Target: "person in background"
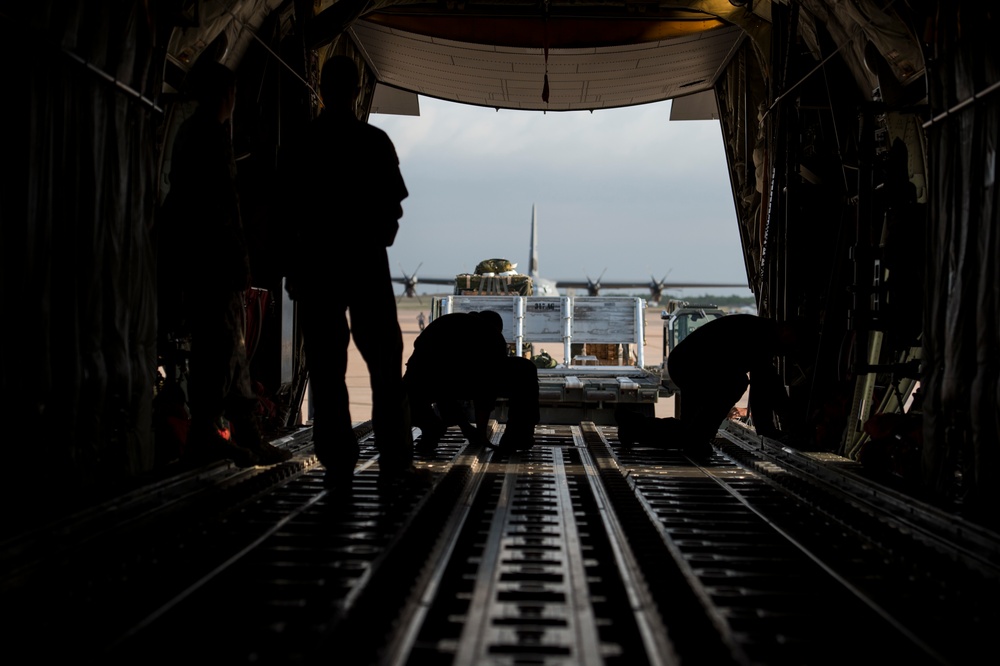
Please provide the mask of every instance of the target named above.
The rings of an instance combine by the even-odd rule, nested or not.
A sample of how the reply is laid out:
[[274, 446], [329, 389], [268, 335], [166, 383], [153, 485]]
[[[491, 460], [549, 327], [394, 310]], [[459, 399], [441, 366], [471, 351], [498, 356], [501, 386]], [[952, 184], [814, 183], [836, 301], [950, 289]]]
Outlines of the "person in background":
[[251, 269], [242, 223], [232, 142], [231, 121], [236, 101], [236, 74], [213, 59], [197, 62], [191, 73], [190, 87], [199, 105], [178, 131], [172, 150], [169, 193], [163, 209], [167, 236], [173, 240], [159, 260], [175, 263], [172, 276], [180, 293], [180, 312], [191, 338], [188, 390], [191, 423], [182, 454], [184, 460], [197, 464], [228, 458], [240, 467], [275, 464], [290, 459], [292, 452], [273, 446], [263, 438], [255, 412], [258, 398], [252, 387], [245, 341], [246, 325], [246, 293], [251, 285]]
[[[421, 435], [417, 442], [417, 450], [424, 454], [432, 453], [448, 426], [459, 425], [469, 442], [491, 446], [486, 435], [488, 421], [499, 397], [508, 399], [508, 419], [498, 447], [502, 451], [528, 450], [534, 445], [534, 427], [540, 421], [538, 376], [536, 365], [527, 359], [509, 355], [508, 346], [503, 334], [503, 319], [496, 311], [447, 314], [434, 319], [414, 341], [414, 350], [407, 362], [404, 378], [414, 425], [420, 428]], [[469, 419], [468, 403], [472, 404], [473, 420]]]
[[679, 417], [658, 418], [641, 415], [620, 407], [615, 412], [620, 442], [627, 446], [638, 444], [652, 447], [681, 449], [693, 457], [703, 459], [712, 454], [711, 444], [720, 425], [749, 387], [749, 410], [756, 432], [761, 435], [776, 438], [790, 425], [789, 401], [787, 392], [774, 364], [774, 357], [795, 354], [801, 348], [802, 324], [798, 322], [784, 322], [748, 314], [731, 314], [709, 322], [690, 333], [667, 357], [667, 370], [671, 380], [679, 388]]

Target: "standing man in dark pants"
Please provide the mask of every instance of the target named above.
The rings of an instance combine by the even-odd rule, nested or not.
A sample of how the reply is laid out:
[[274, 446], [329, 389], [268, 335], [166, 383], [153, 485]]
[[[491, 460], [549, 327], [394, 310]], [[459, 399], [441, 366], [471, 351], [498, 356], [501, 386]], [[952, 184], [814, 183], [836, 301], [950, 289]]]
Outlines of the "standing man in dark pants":
[[619, 429], [619, 440], [626, 445], [638, 444], [661, 448], [680, 448], [696, 458], [704, 458], [711, 454], [711, 443], [721, 423], [749, 387], [749, 409], [757, 434], [773, 438], [780, 436], [779, 426], [787, 428], [789, 399], [774, 363], [774, 357], [794, 353], [801, 346], [801, 324], [737, 313], [716, 319], [691, 332], [667, 357], [667, 369], [671, 380], [679, 389], [680, 413], [678, 418], [651, 418], [619, 408], [615, 414]]
[[[528, 359], [510, 355], [503, 333], [503, 320], [497, 312], [488, 311], [446, 314], [431, 321], [414, 342], [414, 350], [407, 363], [404, 381], [409, 398], [414, 424], [422, 430], [416, 449], [425, 454], [433, 451], [447, 427], [458, 424], [469, 442], [487, 445], [486, 426], [499, 396], [508, 399], [508, 419], [498, 447], [503, 451], [527, 450], [534, 445], [534, 428], [540, 419], [537, 367]], [[468, 402], [473, 404], [475, 426], [468, 421]]]
[[355, 105], [361, 91], [358, 65], [348, 56], [331, 56], [322, 68], [320, 90], [325, 108], [282, 158], [288, 218], [295, 232], [286, 265], [286, 290], [297, 305], [314, 408], [313, 442], [317, 456], [326, 469], [325, 484], [333, 490], [349, 490], [359, 453], [350, 412], [346, 378], [348, 351], [351, 335], [368, 368], [372, 390], [372, 421], [381, 479], [407, 478], [414, 474], [412, 434], [402, 381], [403, 345], [386, 248], [393, 244], [403, 211], [401, 203], [408, 195], [393, 144], [383, 131], [359, 119]]
[[292, 453], [264, 441], [254, 412], [259, 400], [252, 388], [245, 343], [246, 327], [246, 293], [251, 284], [250, 262], [241, 217], [231, 126], [236, 97], [236, 74], [215, 60], [199, 60], [193, 68], [189, 82], [199, 106], [179, 130], [173, 146], [170, 174], [171, 188], [163, 210], [163, 243], [160, 260], [166, 264], [164, 289], [175, 289], [181, 303], [177, 309], [191, 335], [190, 376], [187, 384], [192, 425], [182, 455], [186, 462], [198, 464], [229, 458], [239, 467], [276, 464], [289, 459]]

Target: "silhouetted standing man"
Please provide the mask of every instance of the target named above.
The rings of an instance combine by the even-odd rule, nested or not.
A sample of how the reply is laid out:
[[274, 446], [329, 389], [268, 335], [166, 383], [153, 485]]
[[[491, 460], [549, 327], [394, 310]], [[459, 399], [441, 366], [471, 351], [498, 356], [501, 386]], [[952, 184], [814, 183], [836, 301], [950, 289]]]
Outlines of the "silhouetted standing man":
[[317, 456], [326, 469], [326, 486], [336, 490], [349, 488], [359, 453], [350, 412], [345, 376], [351, 335], [369, 370], [372, 393], [372, 421], [382, 478], [412, 474], [413, 442], [401, 376], [403, 346], [386, 248], [393, 243], [402, 213], [401, 201], [408, 196], [392, 141], [382, 130], [359, 120], [354, 106], [361, 92], [357, 63], [345, 56], [333, 56], [322, 66], [320, 90], [325, 107], [283, 159], [292, 224], [296, 233], [285, 270], [287, 293], [296, 301], [314, 407], [313, 440]]
[[163, 210], [169, 240], [160, 261], [183, 263], [183, 268], [174, 268], [170, 277], [178, 284], [163, 285], [163, 289], [178, 288], [183, 295], [182, 315], [191, 334], [190, 371], [188, 390], [192, 421], [183, 456], [194, 464], [229, 458], [242, 467], [258, 464], [275, 464], [289, 459], [292, 453], [269, 444], [262, 437], [254, 411], [259, 400], [252, 388], [245, 343], [246, 316], [245, 299], [251, 280], [249, 256], [241, 218], [231, 126], [236, 97], [236, 74], [220, 62], [200, 60], [192, 71], [190, 84], [198, 101], [197, 109], [178, 131], [172, 154], [171, 189]]

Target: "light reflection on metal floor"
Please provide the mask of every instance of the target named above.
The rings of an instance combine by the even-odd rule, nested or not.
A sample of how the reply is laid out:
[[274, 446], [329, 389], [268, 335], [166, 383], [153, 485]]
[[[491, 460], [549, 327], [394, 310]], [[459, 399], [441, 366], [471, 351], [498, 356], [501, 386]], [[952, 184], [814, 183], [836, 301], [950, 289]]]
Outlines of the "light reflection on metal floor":
[[[434, 474], [430, 485], [382, 485], [370, 430], [359, 429], [363, 453], [349, 502], [325, 492], [307, 430], [277, 443], [297, 454], [278, 468], [238, 470], [222, 466], [79, 519], [54, 548], [31, 550], [11, 539], [4, 550], [8, 564], [4, 601], [11, 629], [60, 657], [63, 651], [109, 663], [168, 663], [192, 654], [229, 663], [320, 663], [345, 655], [357, 664], [800, 664], [891, 659], [896, 663], [964, 663], [986, 644], [997, 618], [997, 537], [985, 530], [943, 524], [930, 509], [910, 501], [905, 523], [899, 520], [899, 498], [854, 476], [843, 460], [832, 465], [770, 445], [737, 425], [721, 431], [712, 460], [701, 467], [675, 451], [620, 447], [615, 428], [587, 423], [538, 427], [533, 450], [510, 454], [469, 447], [455, 428], [449, 431], [434, 454], [417, 460]], [[42, 640], [58, 631], [67, 639], [60, 644]], [[108, 522], [113, 508], [129, 519]], [[494, 424], [493, 441], [499, 441], [503, 425]]]

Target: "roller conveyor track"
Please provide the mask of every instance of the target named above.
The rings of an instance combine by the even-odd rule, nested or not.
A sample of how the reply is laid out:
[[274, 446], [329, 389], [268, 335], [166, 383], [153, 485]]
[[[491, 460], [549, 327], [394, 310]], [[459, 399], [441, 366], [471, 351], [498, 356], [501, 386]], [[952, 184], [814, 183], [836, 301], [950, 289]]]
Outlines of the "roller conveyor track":
[[595, 469], [586, 452], [569, 437], [544, 437], [545, 443], [528, 453], [494, 457], [485, 465], [445, 562], [436, 569], [425, 605], [406, 643], [397, 647], [392, 660], [414, 665], [431, 663], [492, 664], [541, 663], [550, 664], [655, 663], [661, 660], [647, 656], [647, 649], [661, 646], [662, 627], [642, 612], [629, 610], [643, 603], [640, 584], [626, 548], [612, 542], [610, 537], [618, 532], [613, 516], [603, 511], [599, 485], [594, 482]]
[[102, 663], [172, 663], [195, 656], [224, 663], [481, 664], [714, 664], [971, 663], [991, 642], [998, 588], [997, 535], [936, 513], [863, 480], [846, 461], [797, 454], [727, 423], [711, 460], [700, 466], [676, 452], [619, 446], [614, 428], [585, 422], [577, 426], [538, 426], [533, 450], [511, 454], [469, 447], [455, 428], [448, 432], [434, 455], [417, 461], [434, 472], [431, 485], [381, 485], [370, 430], [359, 428], [363, 456], [348, 505], [327, 494], [305, 431], [280, 444], [297, 451], [294, 460], [272, 469], [236, 470], [223, 465], [165, 482], [4, 544], [4, 608], [9, 634], [39, 645], [31, 662], [47, 656]]

